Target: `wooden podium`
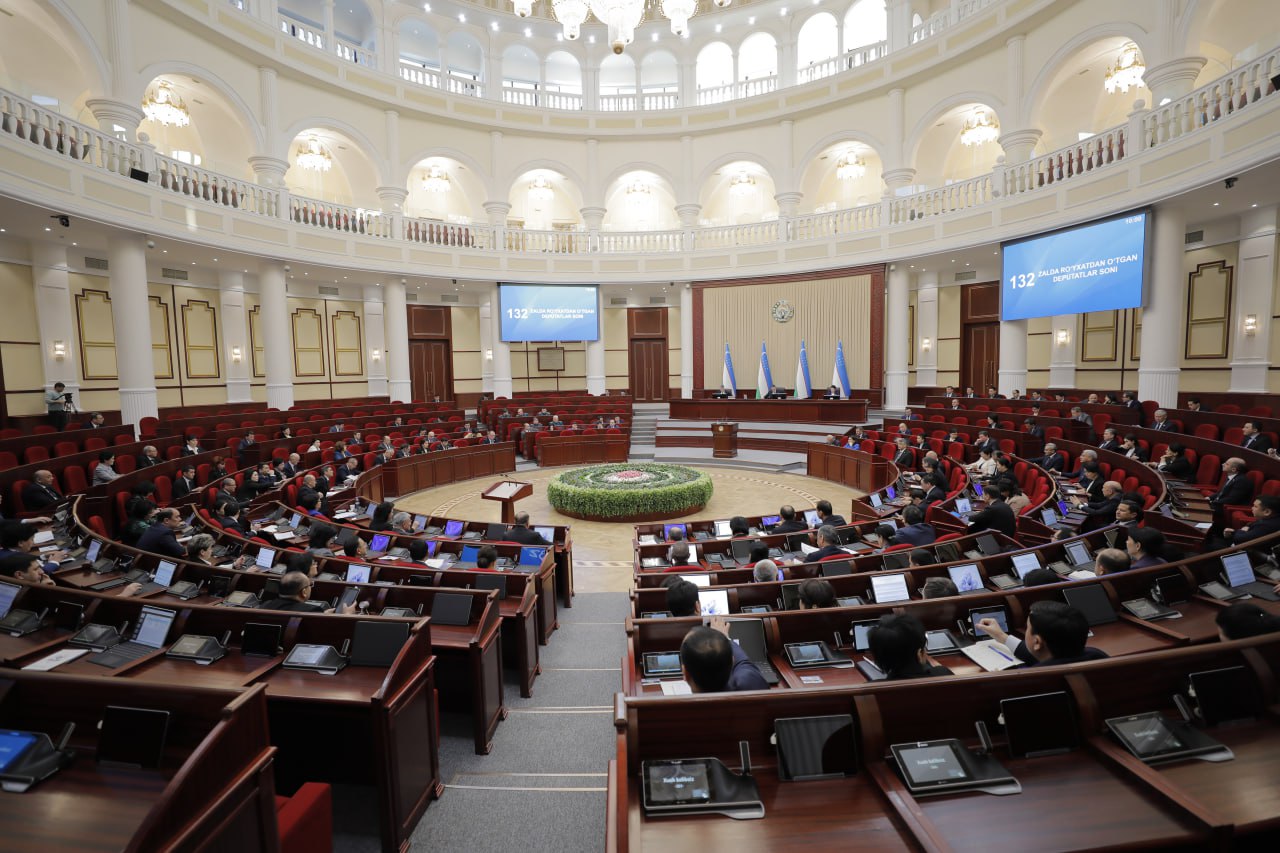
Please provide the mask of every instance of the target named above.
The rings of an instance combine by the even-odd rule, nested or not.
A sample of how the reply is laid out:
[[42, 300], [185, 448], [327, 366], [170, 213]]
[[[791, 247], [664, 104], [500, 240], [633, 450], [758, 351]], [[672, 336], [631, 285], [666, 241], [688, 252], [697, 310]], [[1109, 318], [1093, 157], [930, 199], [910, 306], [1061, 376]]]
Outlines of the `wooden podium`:
[[533, 491], [532, 484], [515, 481], [501, 481], [491, 486], [482, 493], [482, 498], [501, 502], [501, 521], [505, 524], [514, 524], [515, 510], [514, 505], [517, 500], [530, 496]]
[[717, 422], [712, 424], [713, 440], [713, 458], [735, 458], [738, 452], [737, 443], [738, 424], [729, 422]]

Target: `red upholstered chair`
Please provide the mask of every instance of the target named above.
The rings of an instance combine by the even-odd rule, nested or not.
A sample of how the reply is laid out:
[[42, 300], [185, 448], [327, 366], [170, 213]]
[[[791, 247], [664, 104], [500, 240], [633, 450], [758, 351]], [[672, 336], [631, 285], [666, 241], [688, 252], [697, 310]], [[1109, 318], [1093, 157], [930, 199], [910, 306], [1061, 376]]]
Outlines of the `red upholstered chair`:
[[103, 518], [97, 515], [93, 515], [88, 518], [88, 525], [93, 532], [98, 536], [104, 539], [108, 538], [107, 532]]
[[24, 434], [21, 430], [14, 428], [10, 428], [6, 429], [0, 430], [0, 438], [11, 438], [20, 437]]
[[0, 471], [18, 466], [18, 459], [17, 455], [9, 451], [0, 451]]
[[1222, 404], [1217, 407], [1217, 412], [1225, 414], [1239, 414], [1241, 410], [1239, 405], [1233, 404]]
[[24, 449], [23, 458], [25, 465], [48, 460], [50, 456], [48, 449], [40, 445], [33, 445]]
[[[74, 441], [59, 441], [54, 444], [53, 453], [53, 457], [69, 456], [79, 452], [80, 449]], [[90, 448], [86, 447], [85, 450], [96, 449], [101, 448]]]
[[181, 455], [183, 447], [178, 445], [174, 445], [166, 449], [165, 454], [165, 458], [168, 460], [173, 460], [178, 459]]
[[116, 445], [120, 445], [132, 443], [134, 439], [133, 435], [123, 434], [116, 435], [113, 444]]
[[101, 450], [107, 448], [107, 442], [105, 439], [97, 437], [85, 438], [84, 447], [85, 451]]
[[153, 480], [156, 490], [156, 497], [158, 505], [166, 505], [172, 501], [172, 479], [167, 475], [158, 475]]
[[82, 467], [73, 465], [66, 468], [60, 474], [63, 495], [68, 495], [86, 492], [88, 485], [85, 471]]
[[118, 473], [122, 474], [129, 473], [136, 470], [137, 461], [135, 456], [128, 454], [117, 454], [115, 462], [115, 468]]

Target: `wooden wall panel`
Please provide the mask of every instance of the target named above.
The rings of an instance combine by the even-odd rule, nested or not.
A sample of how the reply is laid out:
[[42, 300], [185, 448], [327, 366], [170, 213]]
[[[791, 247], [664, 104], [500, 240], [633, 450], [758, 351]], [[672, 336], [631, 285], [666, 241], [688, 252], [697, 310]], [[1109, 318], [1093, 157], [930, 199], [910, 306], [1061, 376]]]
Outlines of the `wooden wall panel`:
[[117, 380], [117, 374], [113, 319], [110, 298], [106, 290], [86, 290], [74, 295], [81, 361], [81, 377], [87, 380]]
[[192, 379], [216, 379], [221, 377], [220, 362], [220, 348], [216, 310], [208, 301], [190, 299], [183, 302], [180, 308], [182, 348], [186, 377]]
[[363, 335], [361, 317], [356, 312], [348, 310], [338, 310], [333, 313], [331, 320], [333, 355], [333, 373], [335, 377], [359, 377], [364, 375]]
[[1231, 313], [1234, 268], [1222, 260], [1199, 264], [1188, 277], [1185, 347], [1185, 359], [1223, 359], [1228, 357], [1230, 347]]
[[294, 373], [298, 377], [322, 377], [327, 375], [325, 360], [325, 333], [322, 315], [312, 307], [299, 307], [292, 311], [291, 318], [293, 345]]

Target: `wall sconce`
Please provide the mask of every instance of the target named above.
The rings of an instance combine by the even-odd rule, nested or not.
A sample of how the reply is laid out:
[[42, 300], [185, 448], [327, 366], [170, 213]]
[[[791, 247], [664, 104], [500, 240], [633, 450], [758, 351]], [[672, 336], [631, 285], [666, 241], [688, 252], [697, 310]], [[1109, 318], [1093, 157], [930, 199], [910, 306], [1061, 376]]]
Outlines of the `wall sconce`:
[[926, 337], [921, 340], [921, 347], [922, 351], [926, 352], [930, 351], [932, 346], [932, 342], [930, 338]]
[[1257, 335], [1258, 327], [1258, 318], [1256, 314], [1249, 314], [1245, 316], [1243, 328], [1246, 335], [1251, 336]]
[[485, 349], [485, 359], [488, 361], [492, 361], [493, 357], [493, 349]]
[[376, 362], [381, 360], [382, 356], [382, 351], [379, 349], [373, 349], [371, 352], [371, 356], [372, 360]]
[[60, 361], [66, 358], [67, 352], [67, 348], [65, 342], [61, 340], [55, 340], [53, 343], [52, 352], [54, 358]]
[[242, 360], [242, 351], [240, 346], [233, 346], [231, 349], [231, 359], [233, 363], [240, 363]]
[[1056, 341], [1058, 346], [1067, 346], [1070, 341], [1070, 332], [1064, 328], [1062, 329], [1058, 329], [1056, 335]]

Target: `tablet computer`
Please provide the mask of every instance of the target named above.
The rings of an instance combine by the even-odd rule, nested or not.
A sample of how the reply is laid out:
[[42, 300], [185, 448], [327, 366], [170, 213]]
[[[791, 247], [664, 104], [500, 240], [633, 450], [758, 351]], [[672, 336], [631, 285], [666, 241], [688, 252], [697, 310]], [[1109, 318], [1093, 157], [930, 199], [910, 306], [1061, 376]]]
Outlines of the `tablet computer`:
[[371, 567], [366, 565], [353, 565], [348, 566], [345, 578], [346, 582], [351, 583], [368, 583], [371, 575]]
[[442, 536], [448, 537], [457, 537], [463, 532], [464, 522], [460, 520], [451, 520], [446, 522]]
[[1159, 712], [1149, 712], [1141, 714], [1112, 718], [1105, 721], [1108, 728], [1132, 754], [1144, 761], [1165, 761], [1196, 756], [1224, 749], [1222, 745], [1185, 723], [1168, 719]]
[[100, 726], [98, 747], [96, 755], [97, 762], [141, 768], [155, 768], [160, 765], [167, 737], [170, 715], [169, 711], [119, 706], [106, 706]]
[[646, 809], [696, 805], [706, 805], [712, 803], [712, 793], [710, 763], [708, 759], [688, 759], [675, 761], [645, 761], [642, 766], [643, 792], [643, 804]]
[[1038, 555], [1034, 552], [1024, 552], [1012, 555], [1011, 559], [1014, 570], [1019, 579], [1024, 579], [1028, 573], [1042, 567]]
[[386, 551], [389, 546], [392, 537], [388, 534], [379, 533], [373, 536], [367, 550], [380, 553]]
[[969, 765], [966, 752], [958, 740], [947, 739], [894, 745], [890, 749], [909, 789], [913, 792], [936, 790], [966, 785], [975, 779]]
[[861, 652], [865, 652], [869, 650], [869, 631], [879, 624], [879, 619], [872, 619], [870, 620], [857, 620], [852, 623], [852, 637], [855, 650]]
[[1068, 561], [1073, 567], [1091, 566], [1093, 563], [1093, 557], [1086, 543], [1080, 540], [1066, 542], [1065, 550]]
[[971, 563], [948, 567], [948, 573], [960, 594], [977, 593], [986, 591], [977, 565]]
[[404, 622], [390, 622], [363, 620], [357, 622], [354, 627], [351, 649], [350, 665], [358, 666], [389, 667], [394, 662], [405, 642], [409, 638], [411, 626]]
[[283, 630], [281, 625], [266, 623], [246, 623], [242, 629], [241, 640], [241, 654], [246, 655], [273, 657], [278, 654]]
[[1257, 718], [1261, 714], [1264, 705], [1257, 681], [1244, 666], [1235, 666], [1189, 674], [1189, 692], [1194, 701], [1200, 718], [1206, 726], [1215, 726], [1220, 724]]
[[784, 718], [777, 719], [774, 723], [779, 762], [778, 773], [783, 781], [797, 781], [836, 778], [857, 773], [858, 759], [852, 715], [839, 715]]
[[37, 736], [28, 732], [16, 731], [0, 731], [0, 773], [4, 773], [17, 764], [38, 740]]
[[1003, 606], [979, 608], [970, 610], [969, 615], [970, 626], [973, 636], [980, 639], [989, 636], [977, 626], [983, 618], [993, 618], [1005, 633], [1009, 633], [1007, 612]]
[[1073, 701], [1066, 691], [1054, 692], [1002, 700], [1000, 706], [1010, 752], [1016, 758], [1031, 758], [1066, 753], [1078, 746], [1079, 740]]
[[670, 651], [666, 652], [656, 652], [644, 653], [642, 657], [642, 672], [647, 677], [667, 677], [682, 674], [680, 655], [678, 651]]
[[958, 547], [954, 544], [950, 542], [936, 544], [935, 550], [938, 560], [944, 563], [957, 561], [961, 559], [963, 555]]
[[882, 561], [884, 569], [890, 571], [894, 571], [907, 568], [909, 564], [909, 557], [907, 552], [903, 551], [887, 553], [882, 555]]
[[703, 589], [698, 592], [698, 597], [700, 604], [700, 613], [704, 616], [714, 616], [727, 615], [729, 611], [728, 590], [720, 589]]
[[1001, 553], [1002, 549], [994, 535], [984, 533], [977, 536], [976, 543], [978, 549], [984, 556], [990, 556]]
[[1117, 621], [1118, 617], [1103, 586], [1097, 582], [1084, 585], [1065, 588], [1063, 594], [1067, 604], [1081, 611], [1091, 627]]
[[803, 668], [828, 664], [828, 657], [824, 642], [819, 641], [812, 641], [808, 642], [784, 644], [784, 651], [791, 665], [796, 668]]
[[891, 574], [874, 575], [870, 578], [875, 602], [879, 604], [910, 600], [910, 596], [905, 574], [901, 573]]

